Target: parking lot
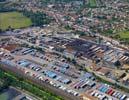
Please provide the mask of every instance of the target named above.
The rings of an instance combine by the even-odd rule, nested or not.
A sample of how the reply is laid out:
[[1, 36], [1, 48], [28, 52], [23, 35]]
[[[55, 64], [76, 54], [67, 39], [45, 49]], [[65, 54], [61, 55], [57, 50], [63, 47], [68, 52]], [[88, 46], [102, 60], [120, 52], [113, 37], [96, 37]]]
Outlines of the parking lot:
[[[8, 65], [14, 66], [25, 74], [25, 75], [30, 77], [41, 82], [44, 82], [48, 84], [53, 87], [63, 91], [66, 93], [71, 94], [69, 95], [80, 97], [83, 93], [90, 94], [91, 97], [93, 97], [97, 98], [101, 100], [124, 100], [126, 99], [128, 95], [117, 91], [119, 93], [116, 93], [116, 90], [112, 88], [100, 87], [97, 86], [101, 85], [103, 86], [104, 85], [100, 82], [98, 82], [92, 73], [86, 72], [76, 69], [74, 65], [61, 56], [57, 54], [52, 52], [40, 51], [33, 48], [25, 47], [18, 47], [14, 49], [13, 49], [10, 51], [9, 51], [2, 49], [1, 50], [0, 54], [1, 58], [1, 62]], [[89, 61], [86, 62], [88, 62], [87, 65], [89, 65]], [[97, 50], [100, 48], [96, 48]]]

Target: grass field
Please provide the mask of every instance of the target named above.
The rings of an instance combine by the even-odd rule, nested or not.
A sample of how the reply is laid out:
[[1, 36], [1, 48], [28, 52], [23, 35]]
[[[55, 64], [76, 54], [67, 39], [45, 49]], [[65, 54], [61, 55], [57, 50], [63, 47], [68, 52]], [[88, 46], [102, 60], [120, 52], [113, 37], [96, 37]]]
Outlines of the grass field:
[[8, 98], [9, 98], [7, 93], [4, 93], [0, 94], [0, 96], [1, 100], [8, 100]]
[[5, 30], [9, 28], [10, 27], [15, 29], [20, 28], [28, 27], [28, 26], [32, 25], [32, 23], [30, 19], [26, 17], [21, 13], [17, 12], [2, 12], [4, 13], [0, 13], [0, 29]]
[[121, 32], [113, 36], [113, 38], [117, 39], [124, 42], [124, 43], [129, 44], [129, 31], [124, 31], [122, 32]]
[[129, 39], [129, 31], [124, 31], [126, 32], [122, 32], [119, 34], [120, 38], [125, 39], [127, 39], [125, 38]]
[[89, 3], [90, 7], [96, 7], [97, 5], [97, 4], [96, 0], [89, 0]]

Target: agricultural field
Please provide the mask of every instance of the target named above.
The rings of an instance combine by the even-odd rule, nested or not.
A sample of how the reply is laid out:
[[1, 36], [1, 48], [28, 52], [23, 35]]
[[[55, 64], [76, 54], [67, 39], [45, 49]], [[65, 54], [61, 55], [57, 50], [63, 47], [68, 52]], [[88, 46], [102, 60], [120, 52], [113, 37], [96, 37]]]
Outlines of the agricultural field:
[[0, 29], [4, 31], [5, 30], [7, 30], [10, 26], [10, 28], [14, 28], [14, 29], [27, 27], [32, 25], [32, 23], [30, 19], [26, 17], [21, 13], [17, 12], [3, 12], [1, 13], [0, 14]]

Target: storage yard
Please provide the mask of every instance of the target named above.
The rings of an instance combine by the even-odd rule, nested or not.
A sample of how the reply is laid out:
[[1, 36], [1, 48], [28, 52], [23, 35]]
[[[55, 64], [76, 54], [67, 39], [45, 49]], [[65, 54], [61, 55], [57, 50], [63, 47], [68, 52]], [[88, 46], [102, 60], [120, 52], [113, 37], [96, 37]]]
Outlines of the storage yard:
[[[64, 54], [67, 57], [72, 57], [70, 58], [77, 57], [84, 64], [90, 68], [92, 68], [98, 75], [105, 76], [105, 75], [112, 80], [116, 79], [115, 78], [114, 74], [112, 69], [116, 69], [115, 64], [118, 60], [122, 64], [123, 64], [129, 60], [128, 56], [125, 55], [126, 51], [111, 47], [111, 46], [97, 44], [94, 42], [89, 41], [85, 41], [81, 39], [69, 39], [58, 36], [56, 37], [45, 36], [44, 39], [39, 40], [38, 44], [37, 45], [43, 49], [36, 49], [33, 44], [37, 41], [37, 39], [36, 34], [33, 34], [33, 30], [30, 34], [23, 33], [23, 37], [19, 36], [19, 34], [14, 37], [15, 38], [10, 38], [6, 44], [5, 43], [4, 38], [1, 42], [0, 57], [1, 55], [1, 63], [11, 66], [8, 68], [15, 68], [20, 71], [25, 75], [30, 77], [37, 81], [49, 84], [51, 87], [56, 88], [60, 90], [69, 95], [81, 98], [86, 97], [89, 93], [90, 95], [89, 99], [90, 98], [99, 99], [106, 100], [104, 99], [111, 100], [109, 99], [118, 100], [126, 100], [128, 97], [129, 99], [128, 94], [123, 91], [117, 90], [116, 88], [101, 82], [95, 77], [93, 73], [80, 70], [75, 67], [74, 63], [69, 62], [68, 59], [64, 58]], [[109, 62], [111, 66], [105, 67], [104, 65], [103, 67], [99, 65], [95, 66], [89, 61], [93, 60], [99, 63], [99, 59], [103, 59], [103, 61], [108, 64]], [[30, 47], [26, 47], [21, 44], [25, 44], [26, 43], [30, 43]], [[35, 38], [35, 41], [31, 40], [31, 38]], [[14, 44], [17, 46], [10, 46]], [[24, 37], [27, 35], [29, 38]], [[84, 60], [82, 59], [90, 59], [88, 60]], [[122, 75], [118, 77], [122, 77], [123, 73]]]
[[[50, 64], [49, 63], [47, 67], [42, 67], [41, 64], [35, 63], [31, 61], [33, 59], [27, 60], [26, 60], [24, 56], [30, 56], [26, 58], [31, 58], [31, 57], [30, 53], [34, 52], [32, 51], [33, 52], [28, 52], [27, 54], [23, 52], [23, 58], [21, 58], [18, 60], [17, 58], [13, 58], [13, 56], [11, 60], [9, 60], [11, 56], [6, 56], [6, 60], [1, 60], [1, 62], [6, 64], [9, 65], [13, 66], [17, 66], [17, 68], [23, 72], [24, 72], [25, 75], [30, 76], [36, 79], [37, 80], [42, 81], [48, 83], [54, 87], [56, 87], [64, 91], [65, 92], [75, 96], [81, 96], [85, 90], [87, 94], [89, 91], [91, 96], [99, 98], [113, 98], [122, 100], [126, 100], [124, 99], [127, 98], [127, 95], [116, 90], [107, 85], [105, 85], [101, 83], [96, 83], [96, 80], [94, 76], [90, 73], [86, 73], [82, 74], [74, 73], [77, 77], [67, 77], [70, 76], [66, 73], [64, 73], [68, 70], [70, 70], [69, 68], [73, 67], [72, 66], [66, 67], [66, 63], [63, 64], [65, 65], [60, 66], [56, 64], [56, 65], [53, 64], [55, 66], [57, 66], [53, 68], [52, 64]], [[60, 71], [60, 68], [65, 71]], [[115, 92], [117, 92], [116, 94], [115, 96]], [[14, 50], [13, 53], [15, 53]], [[90, 92], [91, 90], [93, 92]], [[116, 95], [119, 94], [118, 96]], [[29, 49], [27, 50], [29, 51]], [[18, 54], [20, 54], [19, 52]], [[48, 63], [44, 63], [46, 64]], [[49, 66], [50, 65], [52, 66]]]
[[[0, 98], [10, 100], [35, 100], [35, 98], [41, 100], [129, 100], [129, 0], [0, 0], [0, 87], [1, 93]], [[3, 91], [6, 87], [10, 89], [10, 87], [15, 87], [14, 91]], [[36, 95], [31, 97], [28, 93]]]

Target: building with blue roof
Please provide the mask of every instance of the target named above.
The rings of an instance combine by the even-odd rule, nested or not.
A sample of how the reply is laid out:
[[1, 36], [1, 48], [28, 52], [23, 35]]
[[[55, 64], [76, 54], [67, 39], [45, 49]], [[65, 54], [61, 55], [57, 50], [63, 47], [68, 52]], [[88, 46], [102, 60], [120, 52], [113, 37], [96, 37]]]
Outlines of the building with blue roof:
[[92, 73], [90, 73], [86, 72], [82, 77], [84, 78], [88, 78], [89, 79], [93, 77]]
[[61, 81], [65, 84], [68, 84], [72, 81], [68, 79], [65, 79]]
[[51, 78], [56, 78], [57, 74], [51, 71], [46, 71], [44, 72], [46, 75], [47, 76]]

